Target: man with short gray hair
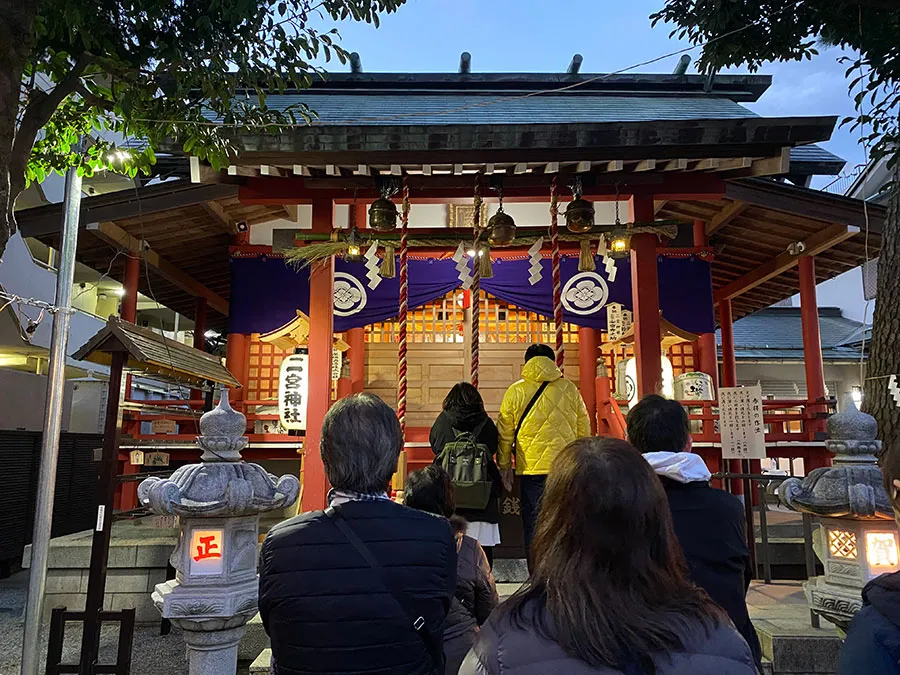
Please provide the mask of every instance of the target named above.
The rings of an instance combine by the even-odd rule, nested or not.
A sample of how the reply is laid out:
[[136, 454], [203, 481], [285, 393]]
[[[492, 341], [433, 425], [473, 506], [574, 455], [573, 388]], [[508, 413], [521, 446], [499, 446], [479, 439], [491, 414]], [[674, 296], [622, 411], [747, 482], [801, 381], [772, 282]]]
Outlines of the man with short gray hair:
[[396, 504], [387, 495], [404, 441], [395, 412], [380, 399], [372, 394], [359, 394], [338, 401], [328, 412], [323, 423], [320, 453], [331, 488], [326, 511], [308, 512], [274, 526], [266, 538], [260, 556], [259, 612], [272, 643], [273, 671], [276, 675], [349, 674], [384, 675], [430, 675], [443, 673], [442, 648], [444, 623], [456, 586], [456, 545], [448, 520]]

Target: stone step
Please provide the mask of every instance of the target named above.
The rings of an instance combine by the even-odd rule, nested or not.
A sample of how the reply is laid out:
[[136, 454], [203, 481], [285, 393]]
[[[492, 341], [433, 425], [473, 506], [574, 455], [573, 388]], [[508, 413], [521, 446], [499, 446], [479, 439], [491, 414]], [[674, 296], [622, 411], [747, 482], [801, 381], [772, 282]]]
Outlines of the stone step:
[[271, 649], [266, 647], [259, 655], [250, 666], [249, 671], [251, 675], [256, 673], [268, 675], [270, 671], [271, 657]]
[[257, 613], [246, 625], [246, 631], [238, 646], [238, 660], [243, 662], [250, 661], [254, 661], [260, 654], [270, 646], [270, 641], [263, 626], [260, 615]]
[[771, 664], [771, 672], [776, 675], [789, 673], [793, 675], [833, 675], [837, 668], [838, 656], [842, 641], [837, 634], [834, 626], [823, 620], [821, 628], [816, 629], [804, 622], [798, 622], [795, 617], [781, 619], [773, 617], [765, 620], [754, 619], [754, 625], [759, 636], [763, 658]]

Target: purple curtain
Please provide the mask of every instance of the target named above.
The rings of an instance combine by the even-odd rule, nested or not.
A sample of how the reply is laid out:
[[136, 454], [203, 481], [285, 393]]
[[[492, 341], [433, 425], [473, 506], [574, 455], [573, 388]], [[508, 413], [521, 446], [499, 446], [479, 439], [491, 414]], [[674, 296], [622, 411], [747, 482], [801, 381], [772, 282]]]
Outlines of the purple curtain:
[[[238, 333], [267, 332], [276, 329], [293, 319], [297, 309], [309, 312], [309, 274], [307, 269], [296, 271], [280, 258], [255, 257], [232, 259], [231, 304], [229, 331]], [[682, 329], [697, 333], [712, 332], [715, 327], [710, 264], [698, 258], [661, 258], [658, 264], [661, 309], [665, 318]], [[630, 309], [632, 305], [630, 260], [617, 260], [615, 282], [609, 282], [607, 272], [598, 258], [596, 272], [578, 272], [578, 257], [564, 257], [561, 262], [565, 320], [580, 326], [606, 329], [606, 303], [618, 302]], [[396, 317], [399, 310], [399, 278], [383, 279], [375, 290], [369, 288], [366, 265], [337, 260], [335, 264], [335, 331], [339, 332]], [[494, 276], [481, 282], [484, 291], [519, 308], [549, 317], [553, 316], [550, 260], [542, 260], [542, 279], [533, 287], [529, 282], [529, 260], [498, 260], [493, 263]], [[458, 273], [453, 260], [409, 260], [409, 308], [421, 307], [459, 287]]]

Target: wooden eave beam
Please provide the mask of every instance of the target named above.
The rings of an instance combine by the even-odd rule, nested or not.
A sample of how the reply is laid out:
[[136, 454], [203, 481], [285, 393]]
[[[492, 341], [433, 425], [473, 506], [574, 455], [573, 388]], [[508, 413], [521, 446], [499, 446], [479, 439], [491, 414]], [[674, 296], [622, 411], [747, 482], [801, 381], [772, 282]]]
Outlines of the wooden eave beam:
[[706, 223], [706, 231], [707, 237], [726, 225], [746, 210], [750, 206], [746, 202], [738, 201], [732, 201]]
[[164, 278], [177, 287], [195, 297], [202, 297], [206, 299], [208, 306], [225, 316], [229, 314], [229, 302], [217, 294], [151, 249], [148, 244], [134, 237], [114, 223], [110, 222], [88, 223], [86, 229], [102, 240], [118, 248], [124, 248], [139, 255]]
[[[797, 263], [799, 256], [785, 251], [720, 289], [714, 292], [714, 301], [717, 303], [723, 300], [732, 299], [758, 286], [792, 268]], [[814, 256], [851, 237], [858, 233], [858, 227], [834, 224], [829, 226], [807, 238], [803, 243], [804, 247], [803, 255]]]
[[202, 207], [223, 230], [229, 234], [235, 234], [236, 230], [234, 222], [229, 216], [222, 205], [215, 201], [202, 202]]

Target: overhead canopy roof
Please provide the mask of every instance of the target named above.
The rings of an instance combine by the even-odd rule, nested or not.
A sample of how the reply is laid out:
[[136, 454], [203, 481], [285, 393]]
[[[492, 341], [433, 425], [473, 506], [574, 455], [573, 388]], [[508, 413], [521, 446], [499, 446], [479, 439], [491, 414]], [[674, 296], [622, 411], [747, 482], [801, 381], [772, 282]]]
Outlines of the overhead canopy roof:
[[140, 327], [116, 317], [111, 317], [106, 325], [71, 357], [77, 361], [85, 360], [106, 365], [110, 365], [112, 352], [126, 351], [128, 355], [126, 369], [145, 373], [175, 382], [202, 385], [208, 382], [237, 387], [241, 386], [240, 382], [223, 366], [219, 358], [162, 336], [152, 330]]

